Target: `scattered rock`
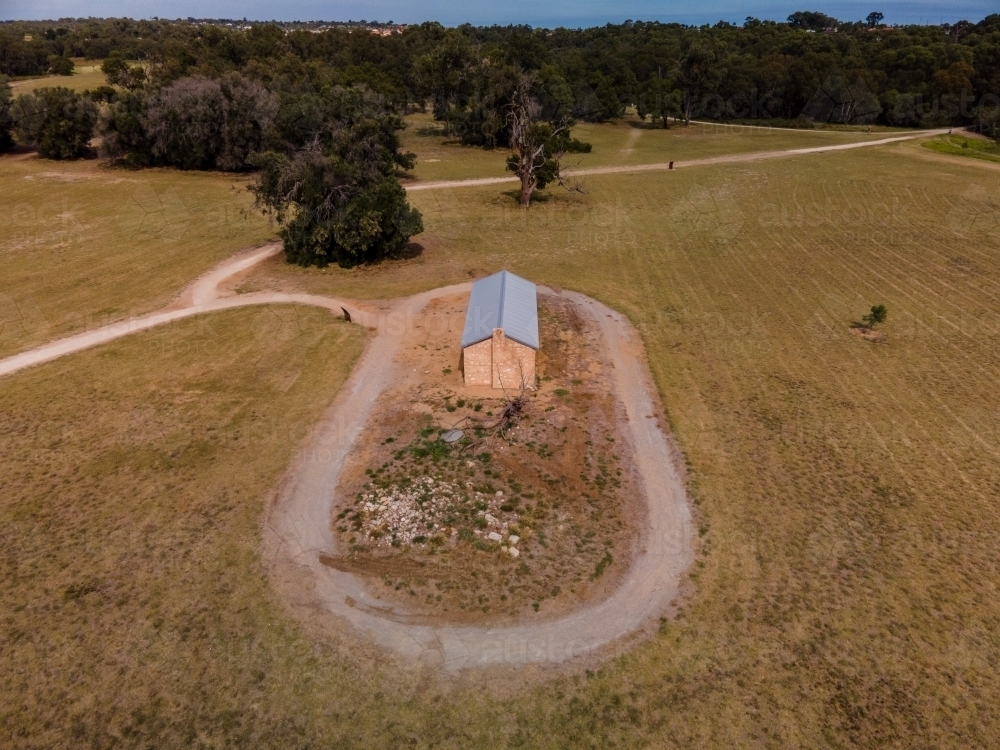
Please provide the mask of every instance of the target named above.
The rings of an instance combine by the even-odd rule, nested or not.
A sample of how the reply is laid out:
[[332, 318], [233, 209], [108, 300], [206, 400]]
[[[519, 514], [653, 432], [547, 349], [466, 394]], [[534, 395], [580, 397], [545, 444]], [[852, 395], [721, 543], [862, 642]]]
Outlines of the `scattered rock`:
[[517, 558], [520, 554], [518, 549], [514, 547], [510, 547], [507, 552], [513, 557]]
[[499, 533], [495, 532], [490, 532], [486, 537], [495, 542], [499, 542], [502, 541], [502, 537]]
[[510, 535], [508, 539], [508, 543], [511, 545], [515, 545], [520, 539], [521, 538], [517, 535]]
[[[356, 513], [351, 520], [360, 524], [360, 529], [375, 546], [390, 546], [394, 544], [427, 544], [431, 537], [452, 525], [450, 519], [456, 512], [469, 513], [475, 504], [482, 503], [495, 513], [501, 513], [497, 497], [475, 491], [469, 482], [464, 486], [424, 475], [405, 487], [396, 485], [386, 488], [368, 486], [369, 490], [356, 501]], [[478, 511], [477, 515], [484, 516], [489, 525], [506, 527], [507, 523], [485, 511]], [[457, 535], [457, 530], [451, 528], [451, 536]], [[476, 530], [476, 534], [481, 536], [483, 532]], [[516, 523], [517, 514], [512, 514]], [[503, 538], [498, 535], [496, 541]]]

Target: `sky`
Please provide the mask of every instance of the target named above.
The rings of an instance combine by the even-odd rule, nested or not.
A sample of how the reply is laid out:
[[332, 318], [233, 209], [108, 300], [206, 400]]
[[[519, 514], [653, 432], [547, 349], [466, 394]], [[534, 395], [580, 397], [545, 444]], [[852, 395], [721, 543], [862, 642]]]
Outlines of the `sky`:
[[126, 15], [135, 18], [168, 18], [203, 17], [261, 20], [369, 20], [414, 23], [429, 20], [452, 26], [467, 22], [479, 25], [519, 23], [540, 27], [587, 27], [631, 20], [653, 20], [691, 24], [713, 23], [722, 20], [740, 24], [747, 16], [782, 21], [796, 10], [817, 10], [845, 21], [861, 20], [873, 9], [884, 13], [886, 24], [914, 23], [933, 24], [963, 20], [977, 21], [991, 13], [1000, 12], [997, 0], [798, 0], [789, 3], [779, 0], [577, 0], [505, 0], [501, 2], [470, 2], [466, 0], [252, 0], [243, 3], [236, 0], [81, 0], [0, 0], [0, 20], [36, 20], [66, 17], [105, 17]]

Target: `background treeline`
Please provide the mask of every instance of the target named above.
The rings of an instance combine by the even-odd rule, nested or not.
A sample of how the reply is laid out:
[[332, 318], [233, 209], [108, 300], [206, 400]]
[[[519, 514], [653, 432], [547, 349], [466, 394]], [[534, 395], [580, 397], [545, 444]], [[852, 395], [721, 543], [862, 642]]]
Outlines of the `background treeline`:
[[247, 29], [174, 21], [93, 20], [57, 23], [11, 23], [0, 26], [0, 72], [9, 76], [34, 75], [53, 70], [59, 59], [72, 56], [102, 59], [114, 54], [144, 63], [153, 86], [162, 86], [189, 75], [215, 79], [236, 70], [274, 90], [363, 83], [396, 106], [432, 102], [435, 113], [467, 141], [489, 146], [504, 144], [503, 109], [520, 69], [537, 73], [537, 94], [547, 115], [599, 121], [619, 117], [629, 104], [653, 119], [671, 117], [795, 119], [803, 114], [835, 121], [858, 121], [913, 126], [974, 123], [1000, 92], [1000, 15], [992, 15], [979, 22], [937, 26], [883, 27], [874, 13], [870, 23], [842, 23], [820, 13], [794, 13], [786, 24], [749, 19], [740, 27], [722, 22], [711, 27], [639, 22], [580, 30], [531, 28], [526, 26], [445, 28], [432, 22], [408, 27], [402, 34], [379, 36], [362, 30], [332, 29], [319, 33], [264, 23]]

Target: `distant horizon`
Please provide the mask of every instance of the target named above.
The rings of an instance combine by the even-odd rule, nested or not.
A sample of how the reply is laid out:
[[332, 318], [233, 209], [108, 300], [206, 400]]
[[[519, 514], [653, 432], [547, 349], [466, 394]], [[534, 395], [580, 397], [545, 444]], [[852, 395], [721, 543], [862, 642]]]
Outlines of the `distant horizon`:
[[142, 0], [130, 4], [131, 14], [122, 15], [118, 4], [107, 0], [76, 2], [68, 0], [11, 0], [4, 11], [3, 22], [36, 22], [126, 17], [141, 20], [245, 20], [249, 22], [356, 23], [393, 23], [411, 25], [429, 21], [452, 27], [467, 23], [477, 26], [526, 25], [537, 28], [590, 28], [632, 21], [675, 23], [698, 26], [723, 21], [739, 25], [748, 17], [783, 23], [791, 13], [804, 10], [823, 12], [845, 23], [863, 20], [871, 10], [883, 12], [886, 25], [939, 25], [963, 20], [975, 23], [998, 10], [992, 0], [962, 0], [953, 3], [930, 0], [881, 2], [877, 0], [820, 2], [745, 2], [741, 0], [718, 0], [698, 5], [695, 11], [688, 2], [641, 0], [613, 3], [608, 0], [553, 0], [543, 3], [514, 0], [508, 3], [471, 8], [458, 0], [434, 0], [418, 3], [413, 0], [342, 0], [330, 3], [313, 0], [293, 0], [287, 3], [218, 1], [210, 5], [189, 0]]

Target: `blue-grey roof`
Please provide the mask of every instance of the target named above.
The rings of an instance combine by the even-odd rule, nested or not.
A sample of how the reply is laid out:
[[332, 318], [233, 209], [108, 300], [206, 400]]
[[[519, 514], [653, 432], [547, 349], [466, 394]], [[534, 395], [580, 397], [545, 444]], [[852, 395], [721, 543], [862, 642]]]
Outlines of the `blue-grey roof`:
[[502, 328], [507, 337], [537, 350], [539, 346], [536, 285], [505, 270], [473, 283], [461, 344], [463, 348], [491, 338], [494, 328]]

